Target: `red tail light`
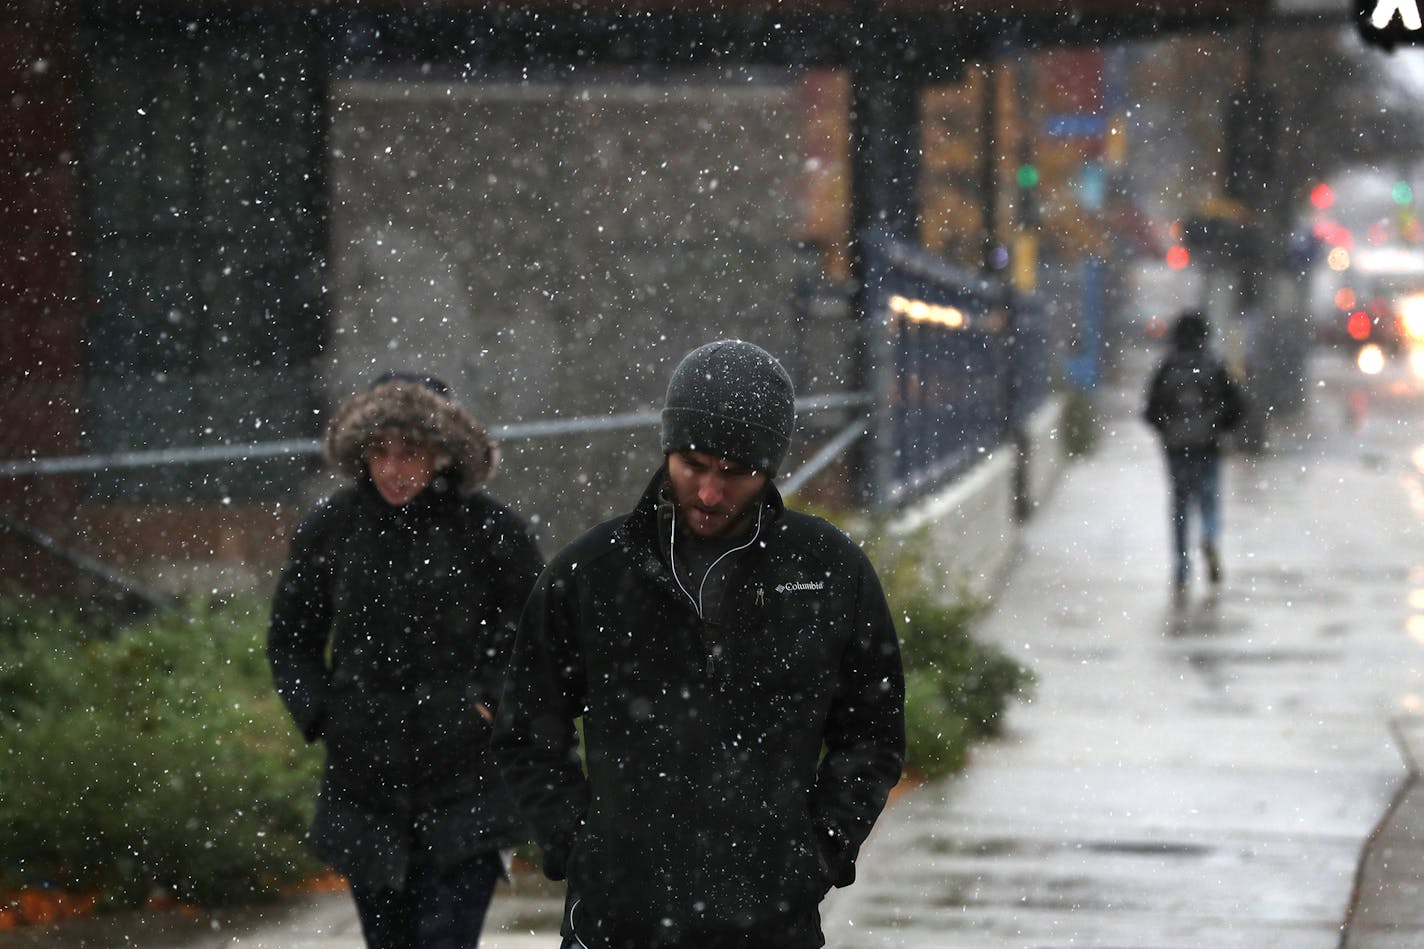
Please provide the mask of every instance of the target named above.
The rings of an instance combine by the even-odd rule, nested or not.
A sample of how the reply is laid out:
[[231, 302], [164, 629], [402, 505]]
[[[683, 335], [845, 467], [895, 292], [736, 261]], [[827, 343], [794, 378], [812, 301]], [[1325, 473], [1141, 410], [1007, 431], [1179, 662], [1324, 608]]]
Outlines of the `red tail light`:
[[1350, 314], [1347, 321], [1347, 331], [1350, 337], [1358, 342], [1366, 340], [1370, 337], [1371, 329], [1371, 320], [1369, 315], [1360, 309]]

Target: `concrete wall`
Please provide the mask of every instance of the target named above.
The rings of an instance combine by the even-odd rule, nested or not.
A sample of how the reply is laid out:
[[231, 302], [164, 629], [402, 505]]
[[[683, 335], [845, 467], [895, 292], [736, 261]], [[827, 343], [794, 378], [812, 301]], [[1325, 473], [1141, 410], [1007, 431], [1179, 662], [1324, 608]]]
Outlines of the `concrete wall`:
[[1063, 469], [1068, 463], [1067, 441], [1062, 428], [1066, 400], [1058, 394], [1048, 398], [1043, 406], [1031, 416], [1025, 428], [1025, 487], [1030, 512], [1049, 497]]
[[[797, 252], [803, 187], [802, 108], [795, 83], [784, 75], [683, 71], [642, 78], [618, 70], [586, 70], [577, 79], [456, 82], [365, 79], [341, 82], [333, 89], [331, 143], [334, 324], [325, 370], [330, 397], [337, 400], [386, 367], [418, 368], [446, 377], [462, 400], [489, 424], [626, 412], [660, 406], [670, 370], [687, 349], [709, 340], [733, 335], [757, 342], [784, 359], [802, 392], [850, 389], [834, 370], [851, 336], [793, 320], [793, 290], [816, 263]], [[541, 522], [546, 548], [554, 549], [593, 523], [629, 507], [660, 460], [656, 428], [507, 444], [505, 471], [489, 489]]]

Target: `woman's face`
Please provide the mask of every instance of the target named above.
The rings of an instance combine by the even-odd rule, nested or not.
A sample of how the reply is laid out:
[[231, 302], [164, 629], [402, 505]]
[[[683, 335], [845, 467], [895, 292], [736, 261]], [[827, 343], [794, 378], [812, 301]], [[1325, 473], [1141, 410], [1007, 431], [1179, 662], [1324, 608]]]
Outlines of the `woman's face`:
[[435, 474], [449, 464], [450, 459], [429, 446], [415, 442], [398, 433], [386, 433], [370, 441], [362, 454], [378, 493], [389, 504], [396, 507], [403, 506], [417, 496], [429, 485]]

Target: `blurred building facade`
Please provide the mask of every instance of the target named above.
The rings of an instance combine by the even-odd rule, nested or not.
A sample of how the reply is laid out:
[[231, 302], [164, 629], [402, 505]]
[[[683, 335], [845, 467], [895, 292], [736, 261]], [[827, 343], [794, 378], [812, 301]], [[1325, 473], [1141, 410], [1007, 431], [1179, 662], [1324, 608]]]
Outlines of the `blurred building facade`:
[[[791, 9], [759, 2], [617, 4], [327, 3], [296, 9], [282, 4], [21, 0], [0, 12], [6, 79], [0, 285], [0, 390], [6, 396], [0, 462], [314, 439], [329, 405], [388, 367], [435, 371], [490, 423], [605, 415], [657, 406], [671, 363], [694, 344], [723, 335], [749, 338], [784, 356], [803, 394], [860, 389], [854, 292], [860, 227], [889, 222], [944, 258], [1007, 280], [1020, 234], [1042, 235], [1031, 260], [1096, 253], [1075, 209], [1060, 209], [1017, 174], [1042, 149], [1043, 110], [1103, 115], [1102, 105], [1072, 100], [1094, 87], [1093, 67], [1058, 46], [1228, 23], [1267, 4], [1218, 2], [1018, 4], [810, 1]], [[309, 454], [256, 461], [144, 465], [0, 479], [0, 512], [9, 521], [172, 589], [257, 583], [280, 557], [292, 521], [325, 486]], [[506, 473], [491, 488], [540, 521], [550, 547], [632, 499], [657, 458], [656, 432], [643, 428], [510, 443]], [[0, 532], [4, 576], [24, 588], [63, 587], [71, 571], [12, 529]], [[1102, 152], [1111, 139], [1084, 133], [1054, 147]]]

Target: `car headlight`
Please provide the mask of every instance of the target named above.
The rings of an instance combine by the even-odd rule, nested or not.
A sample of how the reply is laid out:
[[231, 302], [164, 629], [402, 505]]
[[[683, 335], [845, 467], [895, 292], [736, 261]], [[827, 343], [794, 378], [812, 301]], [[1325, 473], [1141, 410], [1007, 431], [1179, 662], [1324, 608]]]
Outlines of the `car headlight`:
[[1398, 310], [1401, 324], [1406, 335], [1412, 340], [1419, 341], [1424, 340], [1424, 294], [1417, 294], [1404, 297], [1400, 300]]

